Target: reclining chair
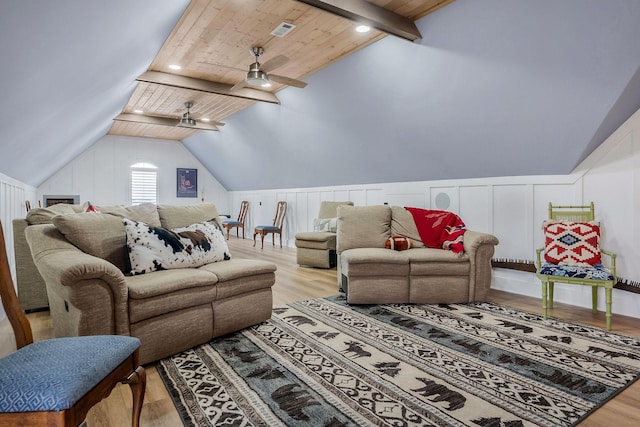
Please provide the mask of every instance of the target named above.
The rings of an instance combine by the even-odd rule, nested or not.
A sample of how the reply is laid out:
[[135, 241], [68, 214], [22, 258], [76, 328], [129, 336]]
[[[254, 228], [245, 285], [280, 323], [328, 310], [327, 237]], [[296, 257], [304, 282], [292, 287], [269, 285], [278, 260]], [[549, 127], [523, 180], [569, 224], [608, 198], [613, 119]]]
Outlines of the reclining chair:
[[295, 242], [297, 250], [297, 264], [304, 266], [308, 266], [322, 268], [332, 268], [336, 266], [336, 243], [337, 209], [339, 205], [348, 205], [353, 206], [353, 202], [349, 201], [336, 202], [328, 201], [322, 201], [320, 207], [318, 217], [314, 222], [314, 232], [302, 232], [295, 235]]

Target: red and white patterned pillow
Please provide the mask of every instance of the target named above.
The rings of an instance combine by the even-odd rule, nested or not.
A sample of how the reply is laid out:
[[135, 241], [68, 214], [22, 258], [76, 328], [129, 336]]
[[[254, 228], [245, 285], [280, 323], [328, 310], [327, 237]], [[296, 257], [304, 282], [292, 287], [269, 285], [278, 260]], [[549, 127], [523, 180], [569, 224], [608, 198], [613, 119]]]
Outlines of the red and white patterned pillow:
[[544, 257], [546, 261], [555, 264], [573, 266], [592, 266], [601, 263], [600, 236], [600, 230], [599, 223], [595, 221], [587, 222], [553, 221], [545, 221], [543, 225], [545, 237], [545, 248]]

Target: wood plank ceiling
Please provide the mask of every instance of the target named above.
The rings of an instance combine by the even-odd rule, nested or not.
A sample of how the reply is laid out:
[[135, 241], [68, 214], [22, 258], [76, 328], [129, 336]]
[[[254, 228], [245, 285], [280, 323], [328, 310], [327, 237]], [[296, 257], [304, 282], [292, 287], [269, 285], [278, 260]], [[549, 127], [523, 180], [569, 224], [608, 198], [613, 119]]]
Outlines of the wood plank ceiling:
[[[262, 46], [265, 52], [258, 61], [262, 64], [279, 55], [285, 55], [289, 61], [273, 70], [275, 74], [299, 80], [384, 37], [391, 31], [385, 25], [397, 18], [411, 23], [454, 0], [353, 0], [331, 1], [259, 0], [192, 0], [145, 74], [139, 77], [136, 89], [118, 117], [114, 121], [109, 134], [176, 140], [182, 140], [201, 130], [196, 128], [176, 126], [185, 111], [185, 102], [192, 102], [191, 115], [199, 125], [215, 130], [230, 116], [258, 102], [279, 102], [275, 94], [286, 86], [271, 81], [272, 87], [257, 89], [254, 85], [231, 91], [233, 85], [244, 79], [249, 67], [255, 60], [250, 51], [253, 46]], [[354, 28], [359, 24], [357, 16], [383, 16], [382, 21], [364, 19], [373, 29], [366, 33], [357, 33]], [[269, 34], [283, 22], [296, 26], [284, 38]], [[181, 70], [173, 70], [170, 65], [179, 65]]]

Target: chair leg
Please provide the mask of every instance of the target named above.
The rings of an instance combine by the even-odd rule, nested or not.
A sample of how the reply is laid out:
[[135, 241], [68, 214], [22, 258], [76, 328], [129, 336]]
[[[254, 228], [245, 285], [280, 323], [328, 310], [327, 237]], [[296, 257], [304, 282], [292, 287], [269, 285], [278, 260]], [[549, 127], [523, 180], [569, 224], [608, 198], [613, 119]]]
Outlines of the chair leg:
[[605, 291], [606, 319], [606, 326], [607, 330], [611, 331], [611, 324], [612, 314], [611, 310], [612, 306], [612, 288], [605, 287]]
[[258, 233], [258, 231], [254, 231], [253, 239], [254, 241], [253, 247], [254, 246], [255, 248], [256, 244], [256, 237]]
[[264, 247], [264, 241], [265, 233], [260, 233], [261, 237], [261, 249], [265, 248]]
[[548, 304], [549, 308], [553, 309], [554, 293], [554, 282], [548, 282], [549, 290], [548, 294], [549, 296], [549, 302]]
[[129, 385], [132, 392], [133, 400], [132, 427], [138, 427], [146, 388], [146, 373], [143, 367], [140, 366], [123, 382]]
[[597, 309], [598, 291], [598, 287], [596, 286], [592, 286], [592, 313], [595, 314], [597, 313]]
[[280, 232], [281, 233], [277, 233], [279, 234], [280, 248], [282, 248], [282, 233]]
[[228, 241], [229, 239], [229, 235], [230, 229], [229, 227], [225, 227], [226, 231], [226, 237]]
[[543, 319], [547, 320], [547, 315], [548, 303], [547, 304], [548, 291], [547, 293], [548, 288], [547, 283], [543, 281], [542, 284], [542, 301]]

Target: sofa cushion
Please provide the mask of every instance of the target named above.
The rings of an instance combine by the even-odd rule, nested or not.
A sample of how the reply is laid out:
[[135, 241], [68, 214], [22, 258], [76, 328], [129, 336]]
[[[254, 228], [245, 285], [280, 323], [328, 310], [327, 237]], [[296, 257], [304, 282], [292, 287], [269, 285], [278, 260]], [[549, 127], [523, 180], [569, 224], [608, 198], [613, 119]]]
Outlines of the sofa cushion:
[[253, 259], [234, 259], [221, 263], [204, 265], [198, 269], [203, 270], [215, 274], [220, 282], [229, 281], [238, 278], [267, 273], [272, 273], [276, 271], [277, 266], [271, 262]]
[[143, 275], [125, 276], [125, 280], [128, 290], [129, 299], [145, 299], [171, 293], [185, 289], [200, 288], [208, 286], [214, 286], [218, 281], [217, 276], [205, 270], [201, 270], [197, 268], [191, 269], [178, 269], [158, 271], [153, 274]]
[[148, 203], [132, 206], [100, 206], [100, 213], [77, 213], [65, 215], [58, 215], [53, 218], [53, 223], [68, 240], [84, 252], [109, 261], [126, 274], [131, 270], [126, 245], [126, 236], [122, 218], [127, 218], [133, 220], [159, 225], [159, 218], [154, 204]]
[[129, 294], [129, 321], [133, 323], [172, 312], [213, 302], [217, 296], [217, 277], [212, 273], [195, 269], [182, 269], [159, 271], [149, 274], [130, 276], [125, 278]]
[[[157, 227], [161, 226], [160, 218], [156, 207], [157, 206], [151, 203], [145, 203], [131, 206], [102, 206], [98, 207], [100, 213], [108, 214], [120, 218], [126, 218], [132, 220], [144, 222], [150, 226]], [[121, 230], [124, 232], [124, 225]]]
[[124, 218], [123, 221], [126, 233], [126, 241], [129, 253], [132, 274], [142, 274], [159, 270], [198, 267], [209, 263], [232, 259], [225, 239], [219, 227], [213, 222], [205, 222], [193, 224], [187, 227], [182, 227], [171, 229], [160, 227], [151, 227], [141, 221], [134, 221]]
[[469, 276], [470, 268], [469, 256], [465, 253], [457, 254], [448, 250], [432, 248], [413, 249], [405, 252], [410, 260], [410, 272], [411, 276]]
[[423, 243], [417, 228], [412, 214], [402, 206], [392, 206], [391, 209], [392, 213], [391, 224], [391, 235], [396, 236], [403, 236], [409, 238], [412, 244], [411, 248], [421, 248], [426, 246]]
[[185, 206], [163, 205], [158, 205], [157, 210], [160, 222], [162, 227], [170, 229], [189, 226], [189, 225], [215, 219], [218, 224], [222, 224], [215, 205], [211, 203], [202, 203], [198, 204]]
[[343, 206], [338, 206], [337, 252], [341, 252], [353, 248], [385, 248], [385, 242], [390, 236], [390, 231], [391, 211], [390, 207], [385, 205], [377, 206]]
[[353, 201], [322, 201], [319, 209], [318, 218], [335, 218], [337, 215], [337, 209], [339, 206], [346, 205], [353, 206]]
[[409, 276], [409, 258], [406, 254], [411, 251], [398, 252], [389, 250], [384, 248], [355, 248], [343, 252], [341, 255], [342, 274], [349, 276], [351, 278], [355, 276], [368, 276], [380, 278], [391, 276]]
[[59, 203], [46, 208], [34, 208], [27, 212], [26, 219], [29, 225], [48, 224], [52, 223], [52, 219], [57, 215], [70, 214], [80, 212], [80, 208], [78, 205], [74, 205]]
[[58, 215], [53, 218], [53, 223], [66, 239], [85, 253], [101, 258], [113, 264], [123, 272], [128, 271], [128, 258], [126, 248], [126, 240], [124, 228], [121, 218], [112, 215], [99, 213], [76, 213], [68, 215]]
[[326, 232], [302, 232], [295, 235], [295, 244], [297, 248], [320, 249], [320, 250], [331, 249], [335, 249], [336, 241], [336, 233]]
[[251, 293], [263, 289], [271, 288], [275, 282], [275, 277], [276, 265], [270, 262], [266, 261], [250, 259], [234, 259], [226, 262], [210, 264], [200, 267], [199, 270], [204, 270], [217, 276], [219, 281], [216, 286], [217, 290], [216, 301], [238, 295]]

